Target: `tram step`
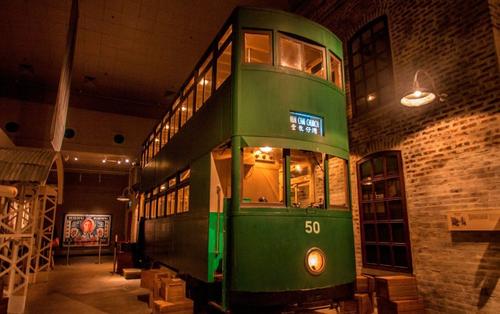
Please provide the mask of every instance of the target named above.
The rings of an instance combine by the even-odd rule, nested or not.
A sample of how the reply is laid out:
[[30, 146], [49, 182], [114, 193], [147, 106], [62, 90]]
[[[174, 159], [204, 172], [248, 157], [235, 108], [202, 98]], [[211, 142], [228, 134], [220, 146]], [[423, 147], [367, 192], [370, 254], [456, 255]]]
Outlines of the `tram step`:
[[153, 314], [176, 313], [176, 314], [193, 313], [193, 301], [189, 299], [185, 298], [176, 302], [170, 302], [163, 300], [155, 300], [153, 303]]

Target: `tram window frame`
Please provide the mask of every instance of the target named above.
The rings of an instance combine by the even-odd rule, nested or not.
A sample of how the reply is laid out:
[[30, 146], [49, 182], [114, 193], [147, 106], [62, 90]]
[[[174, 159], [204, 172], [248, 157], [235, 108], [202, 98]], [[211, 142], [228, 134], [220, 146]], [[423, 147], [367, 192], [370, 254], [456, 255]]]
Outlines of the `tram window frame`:
[[[298, 71], [310, 76], [320, 79], [327, 80], [328, 76], [327, 71], [328, 71], [327, 62], [327, 49], [319, 43], [311, 43], [311, 42], [301, 38], [297, 38], [294, 36], [290, 36], [288, 33], [278, 32], [277, 39], [277, 47], [278, 67], [284, 69]], [[305, 69], [305, 59], [304, 46], [308, 46], [321, 51], [322, 55], [322, 61], [323, 75], [321, 76], [311, 73], [307, 72]], [[300, 69], [299, 68], [282, 64], [282, 54], [285, 50], [283, 48], [281, 40], [287, 40], [295, 43], [300, 45], [299, 49], [299, 53]]]
[[[338, 156], [332, 155], [327, 155], [328, 179], [328, 202], [327, 207], [329, 210], [350, 211], [351, 207], [349, 195], [349, 162], [345, 159]], [[345, 201], [345, 205], [334, 204], [332, 198], [332, 192], [335, 188], [332, 183], [331, 162], [333, 159], [337, 159], [343, 161], [343, 191]]]
[[[244, 192], [245, 194], [245, 178], [244, 174], [245, 164], [245, 149], [257, 149], [260, 147], [256, 146], [257, 147], [243, 147], [241, 150], [241, 155], [240, 172], [241, 176], [240, 183], [240, 207], [257, 208], [265, 208], [269, 207], [274, 208], [285, 208], [287, 205], [287, 198], [286, 167], [286, 149], [279, 147], [272, 147], [272, 149], [277, 149], [281, 150], [281, 178], [282, 192], [281, 190], [282, 202], [276, 202], [260, 201], [260, 197], [257, 201], [245, 201]], [[278, 194], [279, 192], [279, 180], [278, 182]], [[249, 153], [254, 155], [254, 152]], [[280, 171], [278, 170], [278, 176]]]
[[162, 142], [161, 145], [162, 148], [169, 143], [169, 131], [170, 125], [169, 127], [170, 112], [167, 112], [167, 113], [163, 119], [161, 129], [162, 134], [161, 139]]
[[[333, 52], [330, 50], [328, 50], [328, 56], [330, 69], [329, 74], [330, 75], [329, 79], [331, 83], [342, 91], [344, 91], [344, 72], [342, 59]], [[339, 81], [337, 82], [334, 78], [334, 77], [333, 73], [338, 71], [334, 71], [334, 66], [333, 68], [332, 60], [334, 60], [338, 62]]]
[[[244, 29], [242, 32], [242, 50], [241, 55], [243, 59], [243, 64], [254, 65], [266, 65], [273, 66], [274, 57], [273, 36], [273, 31], [269, 30]], [[268, 35], [269, 46], [270, 50], [269, 51], [269, 60], [266, 62], [253, 62], [247, 61], [246, 38], [247, 33], [249, 35]]]
[[[189, 200], [190, 194], [190, 184], [191, 172], [190, 167], [181, 171], [177, 173], [176, 195], [176, 213], [181, 214], [189, 212], [190, 198]], [[184, 208], [184, 200], [185, 194], [186, 188], [188, 192], [187, 208]], [[183, 198], [181, 204], [180, 200], [181, 196]]]
[[[233, 68], [232, 70], [233, 43], [230, 37], [229, 41], [223, 44], [220, 50], [217, 54], [217, 58], [215, 69], [215, 90], [217, 90], [232, 76]], [[227, 50], [229, 54], [229, 73], [225, 77], [220, 80], [219, 78], [220, 70], [219, 72], [219, 67], [222, 63], [221, 61], [226, 52]]]
[[[287, 185], [289, 188], [290, 202], [289, 206], [295, 208], [300, 208], [304, 209], [309, 208], [314, 208], [323, 209], [327, 208], [326, 203], [326, 194], [327, 190], [326, 181], [325, 161], [327, 157], [326, 154], [317, 152], [299, 149], [288, 149], [288, 155], [290, 160], [288, 164], [289, 168], [287, 172], [290, 175], [287, 179]], [[322, 177], [319, 181], [319, 183], [315, 173], [316, 169], [309, 166], [309, 173], [301, 176], [310, 176], [310, 179], [302, 182], [308, 184], [308, 188], [309, 198], [312, 197], [314, 201], [309, 203], [309, 206], [302, 207], [299, 202], [294, 202], [293, 198], [292, 181], [292, 171], [292, 159], [294, 156], [307, 157], [308, 154], [313, 156], [316, 162], [315, 168], [317, 165], [321, 171]], [[321, 154], [321, 161], [316, 160], [316, 154]], [[322, 192], [322, 196], [316, 201], [317, 194]], [[297, 182], [297, 187], [300, 185]]]

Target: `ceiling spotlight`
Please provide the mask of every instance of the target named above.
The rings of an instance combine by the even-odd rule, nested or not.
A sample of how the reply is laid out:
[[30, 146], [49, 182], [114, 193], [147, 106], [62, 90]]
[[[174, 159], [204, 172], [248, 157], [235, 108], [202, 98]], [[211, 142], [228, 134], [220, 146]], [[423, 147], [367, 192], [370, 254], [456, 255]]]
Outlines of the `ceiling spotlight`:
[[121, 161], [119, 160], [118, 159], [117, 164], [121, 164]]
[[266, 147], [260, 147], [260, 150], [265, 153], [268, 153], [272, 151], [272, 148], [268, 146], [264, 146]]
[[103, 158], [102, 163], [106, 163], [107, 162], [105, 158], [104, 160]]
[[129, 159], [125, 159], [125, 163], [129, 163], [131, 161]]
[[78, 157], [74, 157], [74, 161], [78, 161]]
[[[413, 90], [405, 95], [401, 100], [401, 104], [410, 107], [416, 107], [424, 105], [431, 103], [439, 96], [439, 101], [443, 102], [447, 96], [446, 94], [440, 94], [436, 95], [437, 92], [435, 86], [434, 82], [431, 76], [425, 70], [418, 69], [415, 74], [413, 84]], [[420, 73], [424, 74], [430, 81], [431, 85], [431, 89], [423, 88], [420, 84], [418, 80], [418, 76]]]

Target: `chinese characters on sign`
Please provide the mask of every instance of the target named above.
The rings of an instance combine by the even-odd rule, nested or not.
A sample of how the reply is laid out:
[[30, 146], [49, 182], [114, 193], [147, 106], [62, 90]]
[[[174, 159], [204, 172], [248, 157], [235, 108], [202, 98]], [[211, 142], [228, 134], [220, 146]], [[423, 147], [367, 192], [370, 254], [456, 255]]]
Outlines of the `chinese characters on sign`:
[[308, 114], [295, 112], [290, 112], [290, 127], [292, 131], [296, 131], [298, 132], [311, 134], [323, 136], [323, 118], [316, 116]]

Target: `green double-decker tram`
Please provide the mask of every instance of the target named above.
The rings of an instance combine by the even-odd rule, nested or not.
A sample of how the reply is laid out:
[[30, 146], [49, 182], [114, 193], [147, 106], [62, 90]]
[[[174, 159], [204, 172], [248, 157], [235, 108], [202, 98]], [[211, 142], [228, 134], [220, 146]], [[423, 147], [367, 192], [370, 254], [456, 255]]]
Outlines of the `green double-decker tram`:
[[201, 296], [215, 306], [225, 310], [265, 305], [295, 308], [331, 304], [351, 296], [355, 277], [352, 220], [348, 179], [348, 143], [341, 42], [327, 29], [302, 17], [274, 10], [237, 7], [188, 78], [164, 117], [145, 142], [142, 157], [140, 216], [142, 220], [140, 233], [145, 255], [152, 261], [168, 266], [187, 279], [189, 296]]

